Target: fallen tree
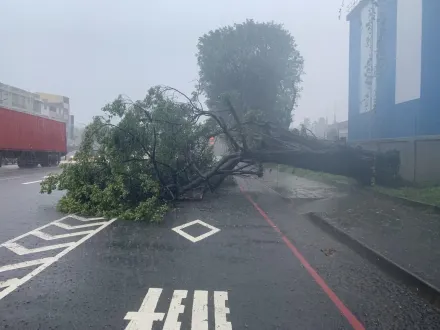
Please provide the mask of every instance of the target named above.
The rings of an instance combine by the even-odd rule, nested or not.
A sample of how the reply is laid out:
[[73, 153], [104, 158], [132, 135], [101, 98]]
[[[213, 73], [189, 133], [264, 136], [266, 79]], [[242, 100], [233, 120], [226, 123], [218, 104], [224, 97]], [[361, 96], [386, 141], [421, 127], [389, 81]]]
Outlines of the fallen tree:
[[[60, 211], [90, 215], [159, 221], [171, 202], [184, 199], [199, 198], [206, 192], [216, 190], [226, 177], [237, 175], [263, 176], [263, 162], [286, 164], [303, 168], [350, 176], [365, 184], [375, 181], [382, 184], [394, 182], [398, 172], [398, 156], [384, 155], [320, 140], [303, 132], [288, 130], [301, 88], [301, 77], [303, 73], [303, 59], [298, 50], [293, 36], [280, 24], [249, 21], [211, 31], [199, 38], [197, 59], [200, 70], [198, 90], [190, 97], [171, 87], [156, 86], [150, 89], [144, 99], [135, 102], [120, 97], [103, 108], [103, 115], [95, 118], [85, 131], [80, 149], [75, 156], [75, 163], [67, 165], [62, 173], [45, 179], [41, 186], [41, 193], [50, 193], [55, 189], [67, 191], [58, 204]], [[214, 136], [227, 147], [221, 158], [215, 157], [213, 148], [208, 141]], [[205, 110], [198, 98], [200, 92], [205, 96], [209, 109]]]
[[[208, 191], [214, 191], [226, 177], [236, 175], [263, 176], [262, 163], [270, 162], [349, 176], [365, 184], [370, 183], [372, 179], [383, 184], [391, 182], [397, 177], [398, 165], [395, 155], [378, 154], [345, 145], [320, 140], [297, 131], [290, 131], [269, 122], [242, 119], [229, 99], [223, 99], [224, 107], [214, 112], [205, 110], [195, 95], [192, 99], [172, 87], [157, 87], [150, 89], [144, 100], [134, 102], [118, 97], [115, 101], [103, 108], [104, 115], [96, 118], [86, 129], [83, 142], [75, 157], [76, 162], [66, 166], [61, 174], [48, 177], [42, 183], [40, 192], [51, 193], [54, 189], [68, 190], [59, 203], [59, 209], [64, 212], [155, 221], [160, 221], [170, 201], [194, 198], [195, 191], [199, 197]], [[208, 139], [215, 135], [227, 146], [226, 153], [217, 161]]]

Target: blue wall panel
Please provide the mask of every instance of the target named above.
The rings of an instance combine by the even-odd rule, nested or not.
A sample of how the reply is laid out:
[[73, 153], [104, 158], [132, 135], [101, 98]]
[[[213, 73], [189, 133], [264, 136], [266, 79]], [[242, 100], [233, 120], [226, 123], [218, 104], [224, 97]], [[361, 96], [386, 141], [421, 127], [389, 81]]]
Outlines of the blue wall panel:
[[423, 135], [440, 134], [440, 0], [423, 0], [422, 29], [423, 29], [422, 48], [422, 75], [421, 98], [421, 106], [419, 120], [419, 129], [418, 134]]

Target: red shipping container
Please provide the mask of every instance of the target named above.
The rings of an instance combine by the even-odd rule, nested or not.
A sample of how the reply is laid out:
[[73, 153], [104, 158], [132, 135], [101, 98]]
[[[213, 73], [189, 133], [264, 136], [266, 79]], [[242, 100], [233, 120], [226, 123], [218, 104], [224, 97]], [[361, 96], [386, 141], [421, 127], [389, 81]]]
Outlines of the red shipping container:
[[29, 151], [39, 151], [67, 153], [66, 128], [66, 124], [62, 122], [22, 112], [15, 111], [0, 107], [0, 150]]

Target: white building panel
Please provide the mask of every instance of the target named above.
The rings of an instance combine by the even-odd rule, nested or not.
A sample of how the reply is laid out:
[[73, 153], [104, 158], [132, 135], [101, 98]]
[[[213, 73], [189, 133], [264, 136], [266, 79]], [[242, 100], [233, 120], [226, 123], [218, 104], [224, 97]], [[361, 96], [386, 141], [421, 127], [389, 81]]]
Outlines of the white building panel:
[[422, 0], [397, 0], [396, 52], [395, 102], [396, 104], [420, 98], [421, 76], [421, 54], [422, 32]]
[[377, 41], [378, 37], [377, 28], [377, 7], [370, 2], [369, 4], [364, 6], [361, 12], [361, 33], [360, 68], [359, 87], [360, 111], [361, 113], [369, 111], [374, 108], [376, 95], [376, 76], [377, 54]]

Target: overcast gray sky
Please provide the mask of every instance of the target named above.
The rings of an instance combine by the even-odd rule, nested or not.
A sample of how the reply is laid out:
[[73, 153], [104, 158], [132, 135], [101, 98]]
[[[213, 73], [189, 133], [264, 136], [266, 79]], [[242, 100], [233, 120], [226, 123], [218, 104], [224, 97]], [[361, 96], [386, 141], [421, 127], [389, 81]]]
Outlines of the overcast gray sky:
[[142, 98], [149, 87], [158, 84], [167, 84], [187, 92], [191, 92], [198, 70], [195, 56], [198, 37], [213, 29], [252, 18], [258, 21], [273, 21], [284, 24], [295, 38], [305, 61], [304, 89], [295, 117], [296, 124], [305, 117], [315, 118], [326, 115], [331, 121], [335, 110], [338, 121], [347, 119], [348, 69], [348, 24], [344, 18], [338, 21], [338, 12], [342, 0], [156, 0], [0, 0], [1, 6], [0, 32], [0, 81], [24, 89], [70, 96], [72, 113], [76, 116], [76, 121], [85, 123], [98, 113], [103, 105], [123, 92], [133, 99]]

